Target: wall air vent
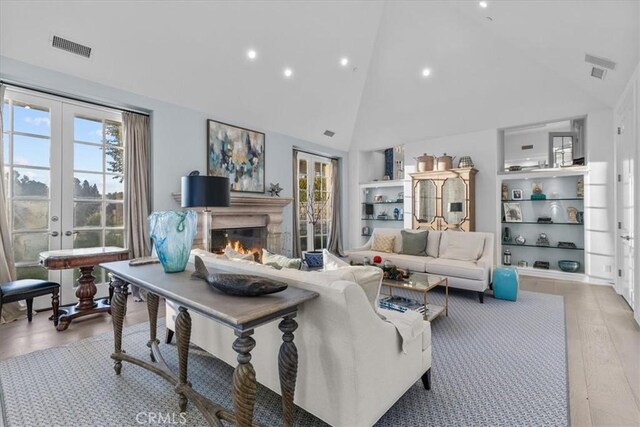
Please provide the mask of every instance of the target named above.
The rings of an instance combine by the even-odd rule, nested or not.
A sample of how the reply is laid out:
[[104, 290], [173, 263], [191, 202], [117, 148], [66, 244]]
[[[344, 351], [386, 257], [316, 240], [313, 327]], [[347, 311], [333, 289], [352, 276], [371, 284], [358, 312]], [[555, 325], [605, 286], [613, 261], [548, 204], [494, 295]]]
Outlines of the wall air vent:
[[82, 45], [64, 38], [54, 35], [52, 38], [52, 47], [54, 47], [74, 54], [82, 56], [86, 58], [90, 58], [92, 50], [92, 48], [87, 46]]
[[329, 130], [325, 130], [323, 134], [326, 136], [331, 137], [333, 137], [335, 134], [335, 132]]
[[617, 64], [613, 61], [608, 59], [594, 56], [589, 54], [585, 54], [585, 62], [589, 63], [598, 67], [598, 68], [602, 68], [611, 70], [615, 70]]

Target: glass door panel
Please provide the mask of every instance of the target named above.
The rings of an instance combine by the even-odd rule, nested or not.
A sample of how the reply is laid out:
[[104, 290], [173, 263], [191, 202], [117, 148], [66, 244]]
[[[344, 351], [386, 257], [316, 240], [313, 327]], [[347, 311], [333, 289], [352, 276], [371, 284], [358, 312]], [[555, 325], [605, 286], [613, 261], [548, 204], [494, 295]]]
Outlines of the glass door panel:
[[332, 165], [330, 159], [305, 153], [298, 153], [298, 204], [297, 211], [299, 215], [300, 228], [299, 232], [300, 240], [300, 247], [302, 252], [322, 249], [327, 247], [331, 228], [332, 206], [331, 200], [332, 188]]

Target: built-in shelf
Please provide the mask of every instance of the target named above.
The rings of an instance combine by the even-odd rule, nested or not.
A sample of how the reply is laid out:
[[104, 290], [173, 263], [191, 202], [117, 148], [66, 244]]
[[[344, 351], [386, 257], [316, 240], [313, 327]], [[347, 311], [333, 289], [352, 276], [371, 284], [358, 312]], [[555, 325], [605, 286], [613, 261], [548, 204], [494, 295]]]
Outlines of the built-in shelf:
[[385, 219], [375, 218], [363, 218], [360, 220], [367, 221], [404, 221], [404, 219], [399, 219], [389, 218]]
[[561, 222], [542, 223], [538, 222], [510, 222], [502, 221], [502, 224], [507, 224], [511, 225], [518, 224], [525, 224], [546, 225], [570, 225], [581, 226], [585, 225], [583, 223]]
[[520, 272], [524, 274], [529, 273], [534, 273], [538, 272], [542, 273], [546, 273], [568, 275], [584, 275], [584, 272], [579, 271], [575, 272], [564, 271], [556, 267], [552, 267], [551, 265], [549, 269], [536, 268], [531, 266], [524, 267], [520, 267], [516, 265], [508, 265], [510, 266], [503, 265], [498, 266], [504, 268], [516, 268]]
[[563, 247], [554, 246], [532, 245], [523, 244], [509, 243], [504, 243], [503, 241], [502, 245], [505, 246], [527, 247], [546, 249], [568, 250], [573, 250], [584, 251], [584, 248], [577, 248]]
[[584, 199], [582, 198], [554, 198], [552, 199], [515, 199], [501, 200], [504, 202], [538, 202], [557, 201], [584, 201]]

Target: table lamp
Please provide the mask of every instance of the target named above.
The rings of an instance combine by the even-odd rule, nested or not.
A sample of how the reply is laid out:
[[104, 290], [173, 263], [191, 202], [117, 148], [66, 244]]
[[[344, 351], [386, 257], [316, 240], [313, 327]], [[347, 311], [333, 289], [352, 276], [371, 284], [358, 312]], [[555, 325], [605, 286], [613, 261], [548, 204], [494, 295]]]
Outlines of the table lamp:
[[228, 207], [230, 204], [230, 183], [229, 178], [225, 177], [211, 176], [203, 176], [192, 174], [191, 175], [182, 177], [181, 188], [181, 205], [183, 208], [198, 207], [204, 207], [203, 216], [203, 245], [205, 250], [210, 251], [210, 212], [209, 207]]

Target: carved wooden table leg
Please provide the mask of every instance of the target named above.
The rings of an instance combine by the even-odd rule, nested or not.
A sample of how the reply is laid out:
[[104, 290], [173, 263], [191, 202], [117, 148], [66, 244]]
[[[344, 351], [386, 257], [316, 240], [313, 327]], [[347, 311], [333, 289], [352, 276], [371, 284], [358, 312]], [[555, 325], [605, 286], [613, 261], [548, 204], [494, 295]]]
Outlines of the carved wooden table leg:
[[152, 346], [154, 343], [159, 345], [159, 341], [156, 336], [157, 332], [157, 321], [159, 302], [159, 296], [148, 291], [147, 296], [147, 306], [149, 315], [150, 329], [150, 339], [147, 344], [150, 349], [150, 358], [152, 362], [156, 361], [153, 353]]
[[186, 308], [181, 306], [175, 322], [176, 336], [178, 354], [179, 370], [179, 381], [175, 391], [179, 394], [179, 407], [181, 412], [185, 412], [188, 401], [186, 395], [180, 390], [188, 384], [187, 380], [188, 364], [188, 355], [191, 330], [191, 318]]
[[283, 342], [280, 347], [278, 360], [279, 376], [280, 381], [283, 410], [283, 426], [288, 427], [293, 425], [294, 397], [298, 364], [298, 357], [297, 348], [293, 342], [294, 338], [293, 332], [298, 328], [298, 323], [292, 318], [296, 315], [291, 315], [283, 318], [279, 325], [279, 329], [283, 332]]
[[123, 352], [122, 349], [122, 332], [124, 319], [125, 309], [127, 301], [128, 287], [127, 283], [118, 278], [114, 278], [113, 282], [114, 290], [114, 295], [111, 308], [112, 312], [112, 319], [114, 331], [114, 352], [111, 357], [115, 360], [114, 365], [114, 369], [117, 375], [121, 374], [122, 364], [120, 357]]
[[238, 364], [234, 371], [233, 378], [233, 397], [236, 421], [236, 425], [240, 427], [245, 427], [252, 426], [253, 414], [256, 391], [256, 377], [254, 368], [250, 362], [251, 358], [250, 352], [254, 348], [256, 344], [255, 340], [251, 337], [253, 330], [249, 330], [243, 332], [235, 331], [237, 337], [233, 344], [233, 348], [238, 354], [237, 358]]
[[80, 311], [93, 308], [95, 306], [94, 297], [97, 292], [97, 289], [95, 283], [95, 278], [93, 275], [93, 265], [88, 267], [79, 267], [81, 274], [78, 280], [78, 287], [76, 291], [76, 296], [79, 301], [76, 306]]

